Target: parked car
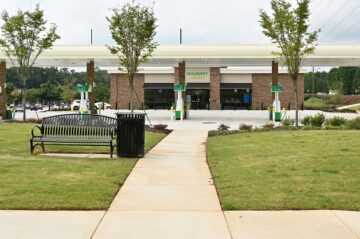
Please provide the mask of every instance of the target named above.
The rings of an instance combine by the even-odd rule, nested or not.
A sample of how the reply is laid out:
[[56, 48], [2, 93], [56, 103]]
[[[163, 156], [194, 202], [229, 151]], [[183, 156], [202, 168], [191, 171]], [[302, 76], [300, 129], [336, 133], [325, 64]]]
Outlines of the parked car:
[[33, 110], [37, 110], [35, 111], [39, 110], [43, 110], [43, 105], [41, 104], [36, 104], [30, 107], [32, 108], [29, 109]]
[[70, 107], [74, 110], [79, 110], [80, 106], [80, 100], [74, 100], [71, 105]]
[[16, 105], [16, 110], [14, 111], [19, 112], [23, 112], [24, 111], [24, 107], [22, 105], [18, 105], [17, 107]]
[[95, 104], [95, 108], [98, 109], [111, 109], [111, 104], [104, 102], [96, 102]]

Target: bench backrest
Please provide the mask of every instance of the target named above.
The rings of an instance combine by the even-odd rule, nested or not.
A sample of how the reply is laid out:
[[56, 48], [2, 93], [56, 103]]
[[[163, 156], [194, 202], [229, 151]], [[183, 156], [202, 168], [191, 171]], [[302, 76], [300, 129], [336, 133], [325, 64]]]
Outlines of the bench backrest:
[[100, 115], [82, 114], [68, 114], [64, 115], [59, 115], [48, 117], [42, 118], [42, 131], [43, 135], [50, 136], [50, 135], [55, 136], [109, 136], [113, 133], [117, 126], [117, 119], [105, 116]]

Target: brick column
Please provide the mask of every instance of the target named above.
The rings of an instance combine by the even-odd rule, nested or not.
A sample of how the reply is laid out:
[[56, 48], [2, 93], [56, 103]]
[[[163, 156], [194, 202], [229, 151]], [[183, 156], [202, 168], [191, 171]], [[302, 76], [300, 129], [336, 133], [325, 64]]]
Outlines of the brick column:
[[[278, 82], [278, 62], [272, 61], [272, 85], [276, 85]], [[275, 97], [275, 93], [272, 93], [272, 101], [274, 101]]]
[[[94, 61], [89, 61], [91, 62], [87, 63], [87, 83], [89, 84], [93, 84], [94, 82], [95, 74], [94, 65]], [[94, 111], [95, 97], [95, 88], [93, 88], [93, 91], [89, 93], [89, 100], [90, 112], [92, 112]]]
[[[185, 61], [181, 61], [183, 62], [179, 62], [179, 66], [175, 68], [175, 83], [185, 83], [185, 79], [186, 65]], [[177, 93], [176, 91], [174, 95], [175, 99], [175, 103], [177, 99]], [[185, 92], [183, 92], [183, 99], [185, 103]]]
[[210, 67], [210, 109], [213, 110], [220, 110], [221, 107], [220, 102], [220, 80], [221, 82], [220, 75], [220, 68], [216, 67], [212, 67], [211, 69]]
[[[111, 103], [113, 108], [124, 109], [128, 109], [130, 101], [130, 85], [126, 75], [124, 74], [111, 74]], [[145, 77], [144, 74], [137, 74], [134, 79], [134, 88], [136, 93], [133, 99], [134, 109], [141, 109], [144, 103], [144, 81]], [[139, 98], [138, 100], [137, 95]]]
[[6, 62], [1, 62], [0, 65], [0, 85], [1, 89], [0, 96], [0, 109], [2, 118], [5, 119], [7, 118], [6, 111], [6, 103], [7, 105], [6, 94], [5, 84], [6, 80]]

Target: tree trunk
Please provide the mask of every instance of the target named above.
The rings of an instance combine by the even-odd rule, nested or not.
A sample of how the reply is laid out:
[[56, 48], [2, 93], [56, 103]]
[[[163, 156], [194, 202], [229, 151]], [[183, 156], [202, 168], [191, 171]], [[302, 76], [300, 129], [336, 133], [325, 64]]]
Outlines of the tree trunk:
[[299, 125], [299, 107], [298, 90], [298, 81], [296, 77], [293, 81], [294, 82], [294, 86], [295, 100], [295, 126], [298, 127]]
[[132, 74], [129, 74], [128, 77], [129, 82], [130, 86], [130, 108], [132, 114], [134, 110], [133, 100], [134, 90], [133, 82], [134, 78]]
[[23, 120], [25, 123], [26, 119], [26, 91], [25, 87], [22, 91], [22, 95], [23, 95], [22, 99], [23, 113]]

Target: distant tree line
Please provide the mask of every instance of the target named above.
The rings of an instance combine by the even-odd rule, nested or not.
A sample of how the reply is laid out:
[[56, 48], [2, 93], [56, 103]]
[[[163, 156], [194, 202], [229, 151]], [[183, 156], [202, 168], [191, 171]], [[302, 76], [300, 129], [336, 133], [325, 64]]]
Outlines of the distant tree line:
[[[87, 81], [86, 72], [78, 72], [74, 70], [70, 70], [67, 68], [57, 68], [53, 67], [49, 68], [41, 68], [35, 67], [32, 71], [27, 81], [26, 80], [27, 95], [26, 99], [28, 103], [63, 101], [64, 102], [69, 103], [75, 99], [80, 99], [80, 94], [76, 92], [76, 84], [85, 84]], [[18, 72], [15, 68], [7, 69], [7, 88], [6, 90], [9, 104], [15, 100], [20, 102], [22, 98], [22, 90], [24, 86], [18, 74]], [[95, 81], [96, 85], [95, 92], [95, 101], [101, 101], [108, 102], [110, 97], [110, 76], [107, 71], [96, 68], [95, 71]]]
[[329, 93], [330, 90], [333, 90], [340, 94], [347, 95], [356, 95], [360, 94], [360, 67], [341, 67], [337, 68], [333, 68], [328, 72], [311, 72], [305, 74], [305, 93], [319, 93], [317, 92]]

